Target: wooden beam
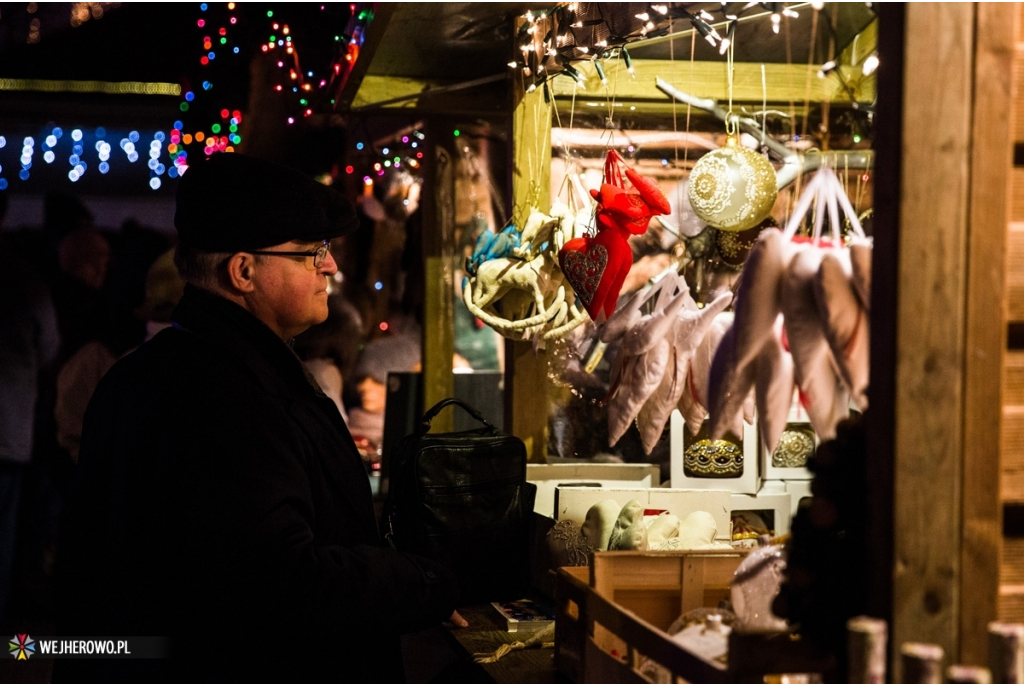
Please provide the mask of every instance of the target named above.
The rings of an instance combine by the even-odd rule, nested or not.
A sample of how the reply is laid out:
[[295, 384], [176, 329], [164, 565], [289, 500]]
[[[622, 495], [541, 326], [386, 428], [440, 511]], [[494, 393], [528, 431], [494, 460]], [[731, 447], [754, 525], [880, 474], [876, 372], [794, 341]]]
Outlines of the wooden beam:
[[[582, 87], [567, 75], [559, 75], [550, 82], [555, 99], [571, 99], [575, 93], [577, 104], [590, 101], [605, 103], [609, 99], [625, 103], [636, 101], [664, 101], [666, 97], [655, 88], [655, 80], [660, 77], [686, 92], [696, 96], [728, 102], [728, 87], [725, 58], [720, 62], [700, 62], [633, 59], [635, 78], [629, 74], [622, 60], [609, 61], [605, 69], [609, 84], [603, 85], [593, 64], [584, 62], [575, 66], [586, 79]], [[851, 98], [836, 76], [821, 78], [817, 76], [818, 66], [764, 63], [768, 104], [815, 102], [849, 103]], [[734, 63], [733, 101], [761, 104], [764, 96], [760, 63]], [[860, 67], [840, 66], [839, 70], [859, 103], [869, 103], [875, 100], [875, 75], [863, 76]]]
[[906, 6], [904, 44], [903, 136], [897, 305], [898, 311], [896, 361], [893, 645], [914, 641], [939, 644], [949, 655], [959, 654], [961, 582], [961, 539], [965, 388], [964, 370], [967, 276], [966, 254], [969, 217], [975, 9], [971, 4], [911, 3]]
[[899, 286], [900, 220], [903, 132], [904, 47], [906, 3], [880, 3], [879, 8], [879, 55], [886, 68], [880, 71], [875, 136], [876, 164], [873, 193], [875, 209], [872, 266], [869, 410], [864, 414], [866, 447], [864, 481], [872, 484], [865, 494], [867, 615], [883, 619], [892, 625], [894, 566], [894, 458], [895, 444], [897, 339]]
[[336, 97], [335, 110], [343, 111], [347, 110], [353, 101], [371, 64], [376, 51], [384, 39], [392, 17], [399, 3], [374, 3], [374, 17], [367, 27], [365, 38], [356, 61]]
[[[351, 103], [351, 109], [358, 109], [375, 103], [420, 93], [426, 90], [450, 84], [449, 82], [433, 79], [411, 78], [407, 77], [366, 74], [363, 79], [360, 86]], [[415, 108], [417, 103], [415, 98], [393, 106], [399, 108]]]
[[[522, 226], [531, 207], [547, 209], [550, 204], [551, 132], [552, 106], [544, 101], [542, 91], [538, 89], [531, 93], [516, 92], [516, 104], [512, 118], [512, 205], [509, 209], [517, 225]], [[548, 386], [547, 378], [548, 362], [545, 350], [534, 351], [531, 342], [507, 340], [505, 350], [505, 430], [522, 439], [526, 446], [530, 462], [545, 462], [547, 455]]]
[[961, 600], [959, 664], [989, 664], [987, 624], [998, 616], [1000, 559], [1002, 536], [1002, 504], [997, 494], [1000, 490], [1000, 434], [1002, 391], [1003, 358], [1005, 345], [1005, 261], [1009, 212], [1009, 182], [1013, 152], [1011, 93], [1017, 4], [984, 2], [976, 5], [972, 147], [971, 152], [970, 216], [967, 257], [964, 421], [963, 508], [960, 592]]
[[[424, 156], [423, 220], [424, 295], [423, 316], [423, 407], [425, 411], [441, 400], [454, 396], [453, 358], [454, 350], [454, 283], [453, 279], [455, 212], [455, 162], [451, 132], [452, 128], [445, 120], [429, 119], [425, 128], [426, 140], [431, 143], [429, 152]], [[438, 432], [453, 431], [452, 411], [445, 411], [435, 419], [433, 431]]]
[[497, 109], [507, 101], [507, 74], [503, 73], [462, 82], [392, 76], [366, 75], [351, 107], [355, 111], [379, 108], [402, 108], [422, 110], [429, 108], [436, 110], [461, 111], [468, 108], [473, 110]]

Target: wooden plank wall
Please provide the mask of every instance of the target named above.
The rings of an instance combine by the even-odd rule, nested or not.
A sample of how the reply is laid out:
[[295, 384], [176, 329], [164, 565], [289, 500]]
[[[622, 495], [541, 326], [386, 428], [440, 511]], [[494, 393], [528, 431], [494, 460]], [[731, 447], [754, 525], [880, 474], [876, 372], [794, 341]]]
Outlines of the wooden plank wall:
[[[947, 654], [959, 654], [961, 590], [961, 521], [963, 464], [964, 364], [966, 317], [967, 242], [969, 226], [975, 8], [967, 3], [908, 3], [904, 47], [903, 137], [897, 296], [898, 303], [895, 426], [894, 572], [892, 641], [896, 645], [916, 640], [941, 645]], [[920, 77], [930, 72], [935, 80]]]
[[1001, 375], [1005, 328], [996, 313], [1002, 311], [1005, 298], [1005, 227], [1009, 219], [1009, 190], [1006, 177], [1012, 169], [1010, 143], [1013, 139], [1011, 118], [1012, 66], [1015, 53], [1015, 37], [1012, 28], [1018, 7], [1010, 3], [983, 3], [975, 5], [976, 13], [970, 207], [966, 300], [964, 452], [961, 566], [960, 663], [988, 663], [987, 625], [998, 613], [1002, 506], [995, 494], [1000, 489], [1000, 437], [992, 419], [992, 409], [1002, 404], [1001, 383], [991, 381]]
[[1018, 31], [1016, 38], [1013, 73], [1013, 109], [1014, 169], [1010, 178], [1011, 202], [1006, 253], [1006, 288], [1008, 331], [1008, 348], [1004, 357], [1001, 444], [1001, 494], [1004, 505], [1004, 533], [1000, 580], [999, 618], [1008, 621], [1024, 621], [1024, 339], [1018, 332], [1024, 327], [1024, 41], [1019, 34], [1020, 26], [1024, 26], [1024, 4], [1018, 2]]
[[1005, 268], [1012, 135], [1010, 114], [1015, 14], [1020, 7], [1013, 4], [909, 3], [905, 10], [902, 164], [898, 260], [895, 387], [893, 643], [933, 642], [962, 663], [987, 663], [986, 624], [998, 615], [1002, 506], [995, 494], [1000, 488], [1001, 373], [1006, 331], [1004, 324]]

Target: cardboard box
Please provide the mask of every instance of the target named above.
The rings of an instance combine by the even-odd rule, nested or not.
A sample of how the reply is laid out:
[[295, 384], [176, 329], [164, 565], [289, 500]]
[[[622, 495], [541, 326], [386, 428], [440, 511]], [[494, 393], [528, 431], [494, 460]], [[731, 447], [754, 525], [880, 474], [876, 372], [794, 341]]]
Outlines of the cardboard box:
[[[761, 440], [760, 442], [761, 468], [761, 475], [764, 480], [803, 480], [808, 481], [813, 478], [813, 474], [805, 467], [786, 467], [773, 465], [773, 456]], [[811, 426], [809, 417], [799, 401], [798, 396], [795, 391], [789, 414], [786, 430], [803, 433], [813, 440], [815, 451], [820, 441]]]
[[557, 518], [555, 511], [555, 490], [560, 485], [570, 485], [586, 483], [591, 487], [614, 488], [654, 488], [660, 486], [660, 467], [649, 464], [606, 464], [584, 463], [559, 463], [555, 464], [527, 464], [527, 480], [537, 485], [538, 490], [535, 501], [534, 511], [540, 514]]
[[615, 500], [621, 508], [631, 500], [636, 500], [646, 509], [666, 510], [682, 519], [694, 511], [706, 511], [714, 517], [718, 529], [717, 540], [730, 541], [731, 492], [726, 491], [669, 489], [665, 488], [593, 488], [568, 486], [556, 488], [556, 520], [570, 519], [582, 525], [590, 508], [596, 503], [609, 499]]
[[781, 483], [771, 486], [766, 486], [757, 495], [733, 494], [731, 498], [731, 512], [756, 512], [774, 532], [777, 536], [791, 532], [792, 498]]
[[742, 473], [737, 477], [701, 477], [688, 474], [684, 464], [684, 457], [686, 450], [695, 439], [689, 432], [681, 415], [678, 410], [673, 410], [670, 421], [670, 448], [671, 484], [673, 488], [691, 489], [720, 490], [753, 495], [757, 493], [760, 487], [759, 461], [760, 445], [756, 426], [744, 422], [744, 433], [742, 437], [742, 456], [743, 460]]
[[804, 498], [808, 498], [812, 497], [811, 486], [813, 481], [807, 480], [799, 480], [797, 481], [789, 481], [785, 482], [786, 491], [790, 494], [792, 502], [791, 507], [792, 517], [795, 517], [800, 505], [800, 501]]

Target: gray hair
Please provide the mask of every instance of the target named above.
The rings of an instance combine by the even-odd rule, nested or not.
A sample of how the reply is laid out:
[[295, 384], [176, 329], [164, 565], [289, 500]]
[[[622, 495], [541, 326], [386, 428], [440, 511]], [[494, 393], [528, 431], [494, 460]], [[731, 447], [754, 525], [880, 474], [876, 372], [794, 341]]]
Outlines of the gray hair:
[[225, 262], [230, 258], [233, 253], [217, 252], [206, 252], [187, 247], [179, 244], [175, 249], [174, 258], [174, 263], [184, 281], [198, 287], [210, 290], [216, 290], [219, 284], [219, 274]]

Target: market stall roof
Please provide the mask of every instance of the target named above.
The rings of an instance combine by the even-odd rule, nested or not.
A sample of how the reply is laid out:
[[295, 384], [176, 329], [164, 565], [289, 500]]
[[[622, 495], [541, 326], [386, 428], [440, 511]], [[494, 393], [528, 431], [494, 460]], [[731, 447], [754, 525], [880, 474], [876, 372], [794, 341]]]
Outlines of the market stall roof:
[[[513, 48], [513, 26], [516, 17], [531, 9], [551, 8], [551, 3], [398, 3], [380, 5], [360, 60], [338, 103], [355, 111], [388, 107], [454, 112], [499, 110], [508, 107], [509, 58]], [[821, 87], [803, 88], [807, 71], [850, 47], [875, 17], [871, 9], [863, 3], [833, 3], [825, 14], [814, 12], [808, 3], [791, 3], [797, 17], [784, 16], [779, 34], [773, 33], [768, 10], [752, 10], [742, 17], [736, 33], [734, 58], [738, 65], [766, 63], [799, 72], [801, 94], [808, 90], [813, 98], [822, 98]], [[681, 31], [689, 24], [680, 20], [673, 39], [663, 36], [632, 43], [629, 49], [634, 59], [651, 64], [644, 70], [677, 69], [690, 63], [691, 31]], [[648, 3], [594, 3], [610, 24], [636, 23], [635, 15], [648, 11]], [[701, 39], [693, 43], [695, 64], [724, 71], [725, 57]], [[637, 87], [646, 91], [625, 96], [670, 108], [669, 100], [654, 89], [652, 78]], [[693, 14], [701, 10], [722, 15], [722, 3], [677, 3]], [[556, 98], [565, 95], [566, 78], [556, 78], [552, 83]], [[840, 87], [837, 81], [823, 91], [827, 100]], [[873, 87], [857, 96], [860, 101], [873, 100]], [[873, 43], [861, 45], [863, 58], [873, 49]], [[703, 95], [719, 97], [722, 85], [716, 86], [716, 92]], [[713, 76], [715, 83], [726, 80], [716, 71]], [[746, 3], [731, 3], [738, 8]]]

